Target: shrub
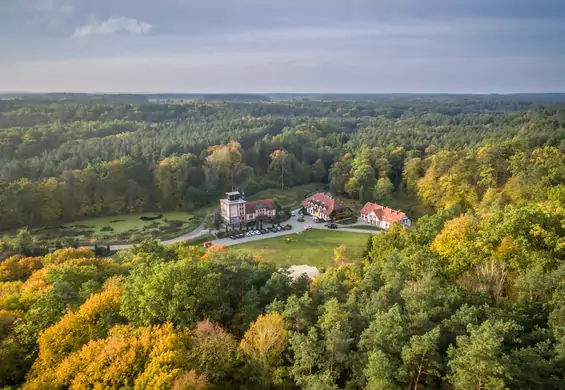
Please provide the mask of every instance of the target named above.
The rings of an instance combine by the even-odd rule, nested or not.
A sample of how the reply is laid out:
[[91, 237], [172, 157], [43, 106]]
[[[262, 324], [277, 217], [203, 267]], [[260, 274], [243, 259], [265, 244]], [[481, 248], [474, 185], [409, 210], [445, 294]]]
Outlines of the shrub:
[[115, 230], [111, 227], [109, 226], [105, 226], [100, 229], [101, 232], [110, 232]]
[[162, 218], [163, 218], [163, 214], [159, 214], [158, 216], [154, 217], [141, 216], [140, 219], [140, 220], [145, 221], [151, 221], [158, 220]]

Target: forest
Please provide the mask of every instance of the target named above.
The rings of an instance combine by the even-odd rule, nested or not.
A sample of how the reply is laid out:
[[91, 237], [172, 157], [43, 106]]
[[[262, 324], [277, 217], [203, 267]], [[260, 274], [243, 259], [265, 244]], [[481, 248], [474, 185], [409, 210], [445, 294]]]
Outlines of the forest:
[[197, 102], [183, 104], [163, 103], [84, 102], [80, 99], [39, 99], [0, 100], [0, 231], [26, 226], [39, 227], [94, 217], [162, 210], [192, 211], [209, 203], [234, 187], [249, 195], [266, 188], [286, 187], [313, 182], [329, 183], [334, 192], [363, 201], [373, 199], [382, 201], [397, 191], [406, 191], [430, 161], [431, 156], [444, 149], [460, 154], [466, 148], [509, 143], [504, 152], [506, 157], [516, 151], [544, 147], [564, 148], [565, 100], [526, 100], [522, 97], [498, 99], [429, 97], [425, 99], [417, 95], [413, 98], [366, 101], [322, 102], [318, 101], [234, 102], [221, 103]]
[[278, 265], [276, 256], [265, 258], [239, 249], [218, 246], [207, 249], [180, 243], [166, 247], [151, 239], [110, 256], [87, 249], [61, 249], [45, 255], [33, 252], [34, 237], [24, 232], [0, 245], [0, 387], [34, 389], [132, 388], [144, 389], [565, 389], [565, 110], [559, 100], [409, 97], [368, 101], [203, 102], [185, 103], [100, 103], [12, 100], [0, 101], [0, 228], [7, 229], [147, 210], [193, 210], [231, 187], [250, 192], [311, 182], [327, 183], [335, 194], [363, 202], [371, 200], [386, 203], [402, 195], [413, 198], [435, 211], [418, 219], [410, 230], [394, 225], [385, 233], [369, 235], [362, 255], [338, 259], [315, 279], [293, 278]]

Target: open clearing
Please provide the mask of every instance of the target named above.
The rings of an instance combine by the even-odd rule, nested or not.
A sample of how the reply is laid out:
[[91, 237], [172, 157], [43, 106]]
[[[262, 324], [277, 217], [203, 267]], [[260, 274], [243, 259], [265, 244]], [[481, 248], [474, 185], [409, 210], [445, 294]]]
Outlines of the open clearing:
[[280, 266], [291, 265], [308, 265], [320, 268], [329, 266], [332, 262], [334, 249], [343, 244], [347, 246], [348, 250], [348, 255], [352, 260], [356, 261], [360, 260], [364, 248], [370, 235], [363, 233], [356, 233], [337, 231], [313, 229], [299, 234], [293, 234], [285, 236], [272, 238], [236, 245], [232, 246], [235, 249], [248, 251], [261, 257], [266, 261], [273, 262]]
[[[184, 212], [149, 212], [145, 213], [94, 218], [77, 221], [58, 226], [49, 226], [33, 230], [32, 234], [41, 242], [51, 244], [56, 241], [64, 241], [70, 239], [78, 239], [81, 244], [90, 244], [93, 239], [102, 244], [113, 243], [134, 243], [148, 238], [167, 239], [175, 237], [194, 230], [202, 221], [201, 213], [195, 214]], [[140, 217], [156, 217], [162, 213], [162, 218], [149, 221], [140, 220]]]

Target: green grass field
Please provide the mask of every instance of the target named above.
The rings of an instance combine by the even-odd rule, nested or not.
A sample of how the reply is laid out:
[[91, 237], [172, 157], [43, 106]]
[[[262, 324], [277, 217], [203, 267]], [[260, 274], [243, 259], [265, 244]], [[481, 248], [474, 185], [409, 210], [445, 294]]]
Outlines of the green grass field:
[[[147, 212], [149, 213], [133, 214], [86, 219], [69, 223], [59, 226], [49, 226], [32, 230], [32, 234], [41, 242], [51, 244], [56, 241], [64, 241], [68, 239], [78, 239], [81, 244], [89, 243], [94, 239], [101, 244], [112, 243], [121, 243], [138, 242], [147, 238], [169, 239], [194, 230], [201, 222], [203, 213], [171, 212]], [[144, 221], [139, 218], [143, 216], [152, 217], [163, 214], [161, 219], [150, 221]]]
[[249, 200], [268, 199], [273, 199], [281, 205], [292, 209], [298, 207], [304, 199], [304, 197], [316, 192], [325, 190], [323, 184], [319, 183], [313, 183], [294, 187], [284, 190], [276, 188], [267, 189], [259, 192], [249, 197]]
[[308, 265], [320, 268], [329, 266], [332, 262], [334, 249], [343, 244], [348, 247], [348, 255], [352, 261], [359, 261], [366, 244], [369, 235], [365, 233], [356, 233], [314, 229], [300, 234], [295, 234], [256, 241], [233, 246], [234, 249], [248, 251], [260, 256], [266, 261], [273, 262], [280, 266], [291, 265]]
[[345, 226], [348, 228], [360, 230], [379, 231], [384, 230], [376, 226], [368, 225], [352, 225], [350, 226]]

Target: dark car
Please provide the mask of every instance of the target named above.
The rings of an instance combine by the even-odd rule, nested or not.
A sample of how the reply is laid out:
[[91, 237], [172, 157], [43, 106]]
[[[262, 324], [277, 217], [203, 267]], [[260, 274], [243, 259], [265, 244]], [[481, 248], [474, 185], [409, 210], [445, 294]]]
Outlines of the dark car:
[[332, 229], [338, 229], [338, 225], [333, 223], [331, 224], [326, 225], [327, 228]]
[[268, 231], [265, 229], [260, 229], [260, 231], [262, 234], [266, 234]]
[[233, 240], [237, 239], [236, 238], [236, 237], [237, 236], [233, 235], [229, 237]]

